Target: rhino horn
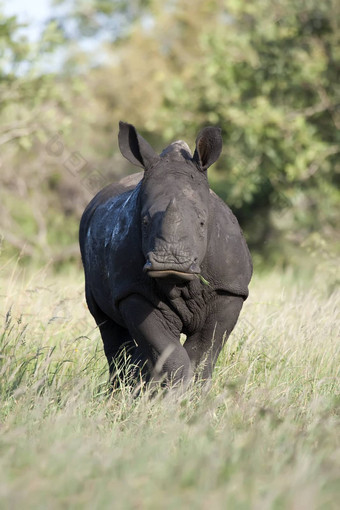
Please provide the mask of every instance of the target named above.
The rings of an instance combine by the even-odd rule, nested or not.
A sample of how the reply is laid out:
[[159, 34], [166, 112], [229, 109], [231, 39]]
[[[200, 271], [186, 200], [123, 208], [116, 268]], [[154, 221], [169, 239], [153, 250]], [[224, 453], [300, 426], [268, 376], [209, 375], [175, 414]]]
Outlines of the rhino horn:
[[167, 207], [165, 212], [162, 227], [162, 231], [164, 235], [168, 234], [174, 230], [177, 224], [178, 225], [181, 221], [181, 217], [179, 209], [177, 205], [177, 202], [175, 197], [173, 198], [172, 198]]

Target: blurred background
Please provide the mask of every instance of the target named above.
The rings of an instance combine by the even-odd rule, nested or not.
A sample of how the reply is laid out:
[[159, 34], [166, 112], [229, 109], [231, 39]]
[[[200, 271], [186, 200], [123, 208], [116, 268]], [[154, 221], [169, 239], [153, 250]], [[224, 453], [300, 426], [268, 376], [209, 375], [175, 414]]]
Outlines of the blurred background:
[[222, 157], [209, 172], [210, 185], [231, 207], [243, 228], [257, 268], [285, 267], [315, 268], [321, 262], [335, 272], [339, 241], [339, 99], [339, 3], [335, 0], [187, 0], [43, 0], [28, 3], [24, 0], [0, 3], [0, 220], [2, 268], [14, 261], [23, 266], [50, 266], [55, 272], [81, 266], [78, 245], [78, 224], [84, 207], [99, 189], [110, 182], [136, 170], [119, 153], [117, 142], [118, 121], [123, 120], [134, 124], [139, 131], [159, 152], [172, 141], [183, 138], [193, 148], [197, 133], [205, 125], [216, 125], [222, 127], [224, 144]]

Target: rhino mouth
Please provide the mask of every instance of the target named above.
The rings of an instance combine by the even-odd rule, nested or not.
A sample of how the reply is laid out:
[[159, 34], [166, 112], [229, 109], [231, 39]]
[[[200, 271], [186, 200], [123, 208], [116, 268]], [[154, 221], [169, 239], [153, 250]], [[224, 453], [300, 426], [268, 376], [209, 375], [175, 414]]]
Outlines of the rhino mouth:
[[161, 262], [157, 261], [151, 254], [147, 259], [143, 269], [150, 277], [155, 278], [172, 278], [186, 280], [192, 280], [200, 274], [200, 267], [195, 262], [191, 263], [186, 263], [178, 264]]
[[150, 277], [155, 278], [160, 278], [173, 277], [184, 280], [190, 281], [194, 279], [197, 275], [199, 273], [192, 273], [180, 271], [172, 270], [147, 270], [147, 273]]

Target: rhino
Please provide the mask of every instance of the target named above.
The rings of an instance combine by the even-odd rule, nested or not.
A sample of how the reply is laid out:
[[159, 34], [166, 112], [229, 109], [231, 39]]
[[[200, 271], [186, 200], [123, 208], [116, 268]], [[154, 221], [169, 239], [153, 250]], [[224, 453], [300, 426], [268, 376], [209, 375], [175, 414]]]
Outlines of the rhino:
[[100, 330], [113, 384], [117, 378], [117, 364], [126, 363], [130, 368], [130, 375], [135, 384], [161, 380], [164, 384], [187, 384], [198, 377], [205, 381], [210, 380], [219, 353], [237, 321], [244, 301], [248, 295], [248, 287], [252, 274], [251, 256], [237, 220], [227, 205], [209, 187], [206, 170], [219, 158], [222, 148], [221, 128], [206, 127], [198, 134], [193, 155], [185, 141], [172, 142], [159, 156], [132, 124], [120, 122], [118, 140], [121, 153], [132, 164], [141, 167], [143, 171], [129, 176], [102, 189], [87, 206], [81, 218], [79, 238], [85, 277], [85, 291], [88, 307]]

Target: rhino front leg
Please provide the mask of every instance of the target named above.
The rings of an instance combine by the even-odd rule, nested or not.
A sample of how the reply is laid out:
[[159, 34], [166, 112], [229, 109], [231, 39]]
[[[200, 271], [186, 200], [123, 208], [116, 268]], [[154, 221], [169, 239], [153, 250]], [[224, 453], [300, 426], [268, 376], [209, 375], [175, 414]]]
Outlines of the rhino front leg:
[[123, 300], [120, 304], [120, 311], [124, 319], [126, 325], [130, 333], [140, 347], [147, 353], [149, 372], [149, 380], [153, 382], [166, 380], [175, 384], [187, 384], [190, 380], [193, 374], [190, 360], [187, 352], [180, 343], [180, 338], [181, 324], [178, 324], [178, 318], [167, 315], [167, 318], [162, 311], [156, 308], [141, 295], [135, 294]]
[[223, 293], [218, 296], [214, 304], [202, 330], [192, 335], [187, 337], [184, 346], [191, 361], [193, 370], [198, 370], [198, 376], [204, 380], [210, 379], [218, 357], [224, 344], [232, 331], [238, 319], [244, 300], [240, 297]]

